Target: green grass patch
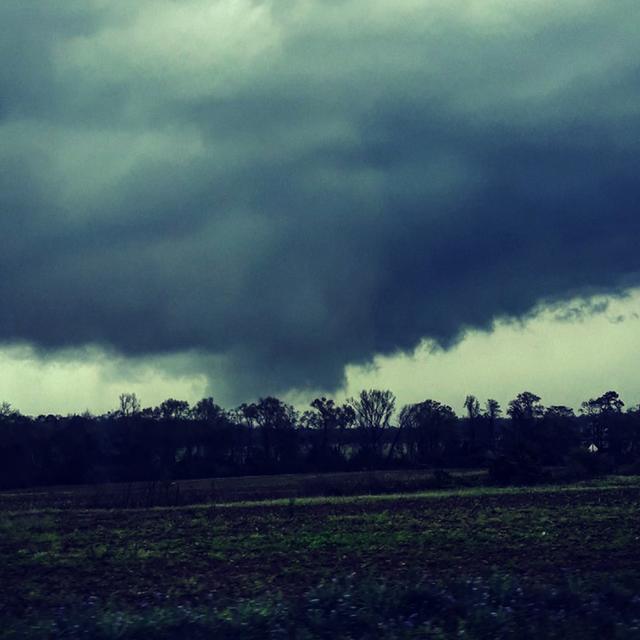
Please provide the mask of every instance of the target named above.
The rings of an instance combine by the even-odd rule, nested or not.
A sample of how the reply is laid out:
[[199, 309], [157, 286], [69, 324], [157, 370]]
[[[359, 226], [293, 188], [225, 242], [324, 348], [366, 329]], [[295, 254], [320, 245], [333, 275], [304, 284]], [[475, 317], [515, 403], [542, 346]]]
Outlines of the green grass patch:
[[350, 574], [346, 578], [329, 581], [298, 596], [272, 596], [229, 602], [213, 600], [206, 604], [173, 606], [162, 603], [161, 593], [136, 610], [105, 607], [98, 599], [90, 598], [71, 609], [59, 609], [52, 615], [21, 620], [7, 618], [0, 637], [6, 639], [31, 638], [35, 640], [76, 639], [90, 637], [96, 640], [178, 639], [259, 640], [266, 638], [301, 640], [320, 638], [403, 640], [429, 638], [451, 640], [460, 638], [537, 640], [541, 638], [571, 640], [632, 640], [640, 638], [640, 582], [637, 577], [619, 577], [614, 580], [585, 580], [569, 577], [556, 584], [538, 584], [534, 586], [510, 575], [496, 574], [487, 578], [460, 578], [444, 583], [425, 578], [391, 584]]
[[[21, 618], [47, 625], [63, 610], [65, 620], [81, 620], [78, 628], [89, 628], [83, 617], [87, 600], [95, 603], [92, 637], [117, 637], [117, 615], [123, 615], [123, 637], [141, 637], [148, 620], [167, 630], [193, 624], [194, 634], [220, 630], [220, 637], [234, 637], [225, 615], [241, 621], [240, 603], [246, 603], [247, 629], [264, 630], [258, 611], [287, 610], [285, 630], [301, 615], [296, 607], [300, 595], [355, 575], [365, 592], [380, 584], [407, 594], [417, 579], [448, 591], [465, 575], [486, 583], [501, 575], [534, 594], [540, 585], [569, 590], [568, 580], [603, 582], [640, 576], [640, 479], [610, 479], [598, 482], [529, 488], [477, 488], [399, 495], [299, 499], [150, 509], [55, 509], [44, 512], [0, 512], [0, 616], [10, 621], [3, 628], [17, 632]], [[379, 619], [376, 607], [363, 604], [360, 614], [387, 625], [386, 613]], [[454, 633], [441, 620], [425, 619], [439, 633]], [[474, 617], [466, 612], [457, 619], [457, 632]], [[315, 634], [312, 617], [299, 627]], [[182, 615], [204, 616], [202, 624]], [[275, 627], [274, 617], [269, 613], [269, 634]], [[415, 633], [401, 626], [392, 633]], [[381, 637], [424, 637], [391, 635]]]

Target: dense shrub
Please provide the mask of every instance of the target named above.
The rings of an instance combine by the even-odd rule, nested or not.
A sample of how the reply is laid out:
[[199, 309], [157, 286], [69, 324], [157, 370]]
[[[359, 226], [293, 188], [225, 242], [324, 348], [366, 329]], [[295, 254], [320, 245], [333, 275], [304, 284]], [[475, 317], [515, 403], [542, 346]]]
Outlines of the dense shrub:
[[613, 472], [615, 468], [614, 460], [608, 454], [600, 452], [591, 452], [583, 448], [579, 448], [571, 451], [568, 457], [567, 466], [567, 470], [570, 477], [578, 479], [590, 478]]
[[490, 483], [504, 486], [512, 484], [533, 484], [546, 481], [550, 478], [549, 474], [545, 472], [540, 462], [531, 455], [523, 454], [518, 455], [504, 455], [498, 456], [491, 460], [488, 467], [489, 479]]

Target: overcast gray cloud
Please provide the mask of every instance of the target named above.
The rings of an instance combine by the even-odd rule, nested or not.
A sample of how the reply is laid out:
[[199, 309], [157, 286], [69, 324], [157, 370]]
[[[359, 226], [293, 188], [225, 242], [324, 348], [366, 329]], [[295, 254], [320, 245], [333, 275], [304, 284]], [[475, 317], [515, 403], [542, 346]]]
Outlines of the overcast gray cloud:
[[335, 388], [343, 379], [345, 365], [416, 346], [425, 336], [450, 346], [468, 327], [488, 328], [496, 317], [521, 317], [541, 303], [599, 292], [619, 292], [639, 284], [640, 8], [636, 0], [551, 2], [374, 0], [172, 1], [28, 3], [6, 0], [0, 6], [0, 214], [2, 222], [0, 341], [28, 341], [46, 350], [92, 343], [137, 356], [190, 351], [225, 380], [236, 398], [300, 387]]

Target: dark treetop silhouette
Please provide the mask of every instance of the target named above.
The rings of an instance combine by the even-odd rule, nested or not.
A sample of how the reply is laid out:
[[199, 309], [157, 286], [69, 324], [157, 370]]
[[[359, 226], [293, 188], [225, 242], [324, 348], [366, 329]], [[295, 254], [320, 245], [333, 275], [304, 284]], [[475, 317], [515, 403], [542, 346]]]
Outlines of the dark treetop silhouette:
[[169, 398], [156, 407], [143, 408], [135, 394], [122, 393], [118, 409], [103, 415], [55, 415], [25, 416], [5, 402], [0, 407], [0, 488], [55, 484], [145, 480], [161, 480], [267, 473], [402, 468], [489, 467], [491, 477], [498, 482], [541, 480], [545, 465], [567, 465], [592, 473], [640, 463], [640, 407], [624, 410], [624, 404], [614, 390], [584, 402], [578, 416], [565, 406], [543, 407], [540, 397], [526, 390], [509, 403], [505, 418], [497, 401], [488, 399], [483, 410], [477, 397], [466, 397], [467, 417], [457, 417], [451, 407], [430, 399], [402, 407], [394, 420], [395, 396], [390, 390], [367, 390], [342, 405], [324, 397], [315, 399], [304, 413], [272, 396], [227, 411], [207, 397], [190, 407], [188, 402]]

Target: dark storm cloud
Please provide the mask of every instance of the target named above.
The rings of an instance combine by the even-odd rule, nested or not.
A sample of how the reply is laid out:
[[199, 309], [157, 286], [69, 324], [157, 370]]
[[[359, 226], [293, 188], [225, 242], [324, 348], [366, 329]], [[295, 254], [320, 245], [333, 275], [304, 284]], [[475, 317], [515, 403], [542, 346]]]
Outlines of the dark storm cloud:
[[557, 312], [553, 316], [556, 321], [573, 323], [577, 322], [581, 322], [595, 315], [605, 313], [608, 309], [610, 304], [608, 300], [587, 300], [575, 305], [565, 305]]
[[133, 356], [189, 351], [215, 362], [237, 397], [301, 387], [333, 388], [340, 383], [345, 364], [413, 347], [425, 336], [449, 346], [469, 327], [489, 327], [496, 317], [520, 317], [539, 305], [578, 295], [620, 291], [638, 284], [640, 117], [640, 8], [636, 1], [547, 3], [475, 2], [278, 1], [86, 2], [40, 5], [7, 0], [0, 7], [2, 69], [0, 73], [0, 212], [2, 223], [0, 339], [31, 342], [45, 350], [96, 343]]

